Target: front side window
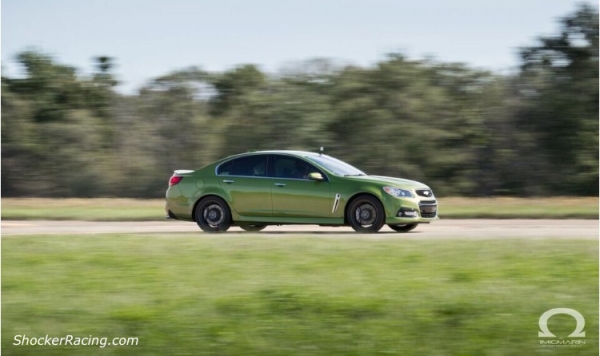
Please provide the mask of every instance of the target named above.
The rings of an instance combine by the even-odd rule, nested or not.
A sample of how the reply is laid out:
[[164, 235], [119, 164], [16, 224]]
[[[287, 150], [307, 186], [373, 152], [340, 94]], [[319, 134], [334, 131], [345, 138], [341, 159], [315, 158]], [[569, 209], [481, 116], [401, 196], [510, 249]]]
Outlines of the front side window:
[[247, 176], [266, 177], [267, 155], [253, 155], [251, 156], [242, 157], [231, 160], [220, 165], [217, 170], [217, 175], [232, 176]]
[[274, 176], [277, 178], [306, 179], [308, 179], [309, 174], [315, 172], [322, 173], [320, 170], [308, 163], [299, 159], [293, 157], [281, 156], [275, 156], [274, 159], [273, 170], [274, 168]]

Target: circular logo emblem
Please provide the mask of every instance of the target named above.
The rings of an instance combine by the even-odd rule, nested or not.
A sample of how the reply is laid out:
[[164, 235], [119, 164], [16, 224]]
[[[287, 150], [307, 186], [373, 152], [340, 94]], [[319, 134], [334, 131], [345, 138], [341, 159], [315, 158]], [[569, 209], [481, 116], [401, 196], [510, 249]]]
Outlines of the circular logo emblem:
[[537, 332], [539, 337], [556, 337], [549, 329], [547, 323], [550, 317], [559, 314], [566, 314], [572, 316], [576, 321], [576, 329], [567, 337], [585, 337], [585, 331], [583, 331], [585, 324], [585, 320], [582, 314], [577, 311], [573, 309], [567, 308], [555, 308], [547, 311], [542, 314], [539, 319], [539, 327], [541, 331]]

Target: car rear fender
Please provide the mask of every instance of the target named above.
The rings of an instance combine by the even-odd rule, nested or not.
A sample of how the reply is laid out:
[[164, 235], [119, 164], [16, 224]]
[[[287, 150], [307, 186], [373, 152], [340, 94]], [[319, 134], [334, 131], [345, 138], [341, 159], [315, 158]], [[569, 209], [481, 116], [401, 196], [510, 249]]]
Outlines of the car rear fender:
[[200, 201], [206, 197], [210, 196], [214, 196], [220, 198], [225, 201], [228, 205], [232, 214], [232, 218], [236, 218], [235, 214], [231, 207], [231, 201], [229, 196], [224, 191], [215, 177], [207, 176], [198, 176], [197, 179], [196, 184], [194, 188], [195, 190], [192, 196], [190, 197], [190, 201], [194, 202], [193, 206], [190, 212], [192, 220], [196, 221], [195, 220], [195, 215], [196, 209]]

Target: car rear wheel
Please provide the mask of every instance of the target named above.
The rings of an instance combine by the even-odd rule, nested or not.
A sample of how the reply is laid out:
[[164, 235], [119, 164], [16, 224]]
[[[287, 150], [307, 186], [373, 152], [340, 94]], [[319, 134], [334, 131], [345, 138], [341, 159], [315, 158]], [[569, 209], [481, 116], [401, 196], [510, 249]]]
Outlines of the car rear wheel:
[[244, 230], [250, 232], [257, 232], [262, 230], [266, 228], [267, 225], [240, 225], [239, 227]]
[[351, 226], [356, 232], [367, 233], [375, 233], [379, 231], [384, 224], [385, 220], [385, 215], [383, 207], [379, 200], [372, 196], [364, 195], [356, 198], [352, 201], [347, 211], [347, 219]]
[[231, 224], [231, 213], [229, 208], [225, 201], [217, 197], [209, 197], [202, 199], [197, 208], [195, 214], [196, 222], [203, 231], [213, 233], [224, 232], [228, 230]]
[[395, 231], [405, 233], [411, 231], [416, 228], [419, 224], [417, 223], [414, 223], [410, 224], [397, 224], [391, 225], [393, 224], [388, 224], [389, 227]]

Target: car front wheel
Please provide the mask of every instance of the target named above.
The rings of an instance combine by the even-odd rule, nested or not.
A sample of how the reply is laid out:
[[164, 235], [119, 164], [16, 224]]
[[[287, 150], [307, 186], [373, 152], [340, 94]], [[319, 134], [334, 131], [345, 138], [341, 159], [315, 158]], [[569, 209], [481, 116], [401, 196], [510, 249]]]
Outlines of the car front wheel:
[[416, 228], [419, 224], [417, 223], [414, 223], [410, 224], [397, 224], [391, 225], [393, 224], [388, 224], [389, 227], [395, 231], [405, 233], [411, 231]]
[[379, 231], [384, 224], [385, 220], [385, 215], [383, 207], [379, 200], [373, 196], [363, 195], [353, 200], [348, 209], [347, 214], [348, 221], [353, 229], [357, 232], [364, 233], [375, 233]]
[[216, 197], [209, 197], [202, 199], [197, 208], [195, 214], [196, 222], [201, 229], [206, 232], [213, 233], [224, 232], [228, 230], [231, 224], [231, 213], [227, 203], [220, 198]]

